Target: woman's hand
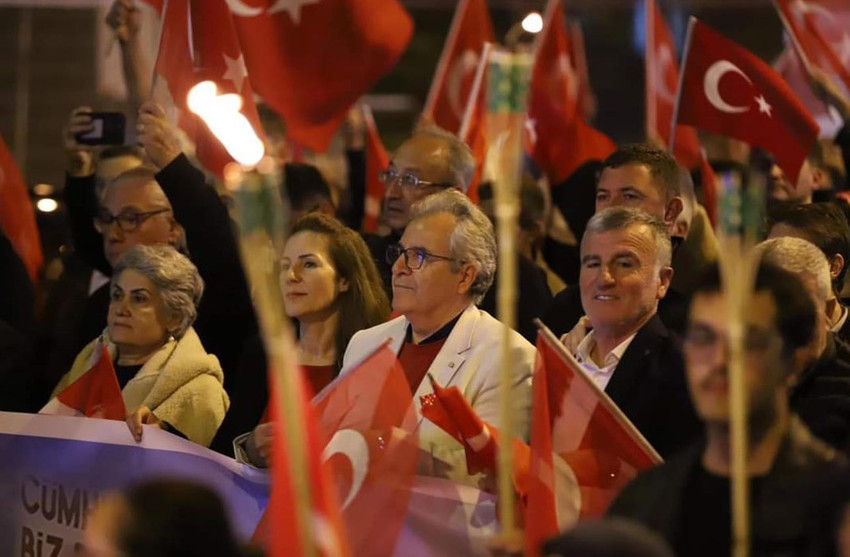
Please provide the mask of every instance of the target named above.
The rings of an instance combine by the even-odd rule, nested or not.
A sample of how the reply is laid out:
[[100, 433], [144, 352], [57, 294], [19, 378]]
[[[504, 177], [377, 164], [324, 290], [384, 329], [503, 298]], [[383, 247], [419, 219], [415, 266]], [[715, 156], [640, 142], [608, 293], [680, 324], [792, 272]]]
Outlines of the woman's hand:
[[576, 355], [578, 346], [584, 338], [592, 329], [592, 324], [587, 316], [582, 316], [572, 330], [561, 336], [560, 341], [572, 355]]
[[141, 443], [143, 430], [142, 425], [144, 424], [162, 428], [162, 421], [155, 416], [151, 409], [145, 406], [140, 406], [137, 410], [127, 417], [126, 421], [131, 433], [136, 441]]
[[249, 447], [249, 456], [256, 455], [264, 461], [256, 464], [270, 465], [272, 456], [272, 449], [273, 431], [271, 423], [264, 423], [257, 426], [249, 437], [248, 441]]

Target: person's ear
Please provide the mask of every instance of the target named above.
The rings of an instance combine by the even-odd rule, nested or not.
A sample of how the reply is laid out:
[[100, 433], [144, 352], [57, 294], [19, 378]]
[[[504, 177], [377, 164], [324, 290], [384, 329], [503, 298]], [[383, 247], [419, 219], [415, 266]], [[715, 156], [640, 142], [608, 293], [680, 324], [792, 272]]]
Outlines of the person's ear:
[[465, 294], [469, 292], [477, 277], [478, 272], [474, 265], [470, 264], [465, 264], [460, 270], [460, 281], [458, 284], [457, 290], [459, 294]]
[[675, 196], [669, 200], [666, 206], [664, 218], [664, 222], [672, 229], [674, 224], [683, 210], [683, 203], [681, 197]]
[[830, 271], [830, 275], [832, 279], [836, 279], [843, 269], [845, 264], [845, 261], [842, 255], [837, 253], [829, 258]]
[[668, 266], [660, 268], [659, 275], [659, 283], [657, 291], [657, 297], [659, 300], [665, 297], [669, 289], [674, 273], [673, 267]]
[[338, 284], [339, 292], [345, 292], [349, 291], [350, 285], [349, 281], [347, 279], [340, 277], [338, 280]]

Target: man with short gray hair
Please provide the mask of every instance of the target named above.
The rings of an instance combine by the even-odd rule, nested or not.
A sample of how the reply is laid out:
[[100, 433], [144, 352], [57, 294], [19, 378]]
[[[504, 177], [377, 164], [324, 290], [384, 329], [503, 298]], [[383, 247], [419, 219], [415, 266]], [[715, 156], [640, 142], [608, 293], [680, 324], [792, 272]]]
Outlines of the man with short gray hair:
[[681, 347], [677, 338], [668, 331], [657, 314], [658, 303], [667, 293], [673, 274], [671, 266], [672, 249], [667, 226], [662, 220], [639, 209], [617, 206], [601, 210], [590, 219], [581, 243], [579, 283], [582, 303], [591, 329], [576, 347], [575, 356], [591, 377], [614, 401], [663, 457], [689, 442], [700, 428], [688, 396]]
[[835, 295], [831, 285], [829, 265], [825, 255], [818, 247], [804, 239], [792, 237], [781, 237], [767, 240], [756, 246], [756, 251], [765, 262], [775, 265], [795, 275], [800, 281], [815, 305], [817, 322], [810, 343], [793, 354], [795, 374], [792, 379], [790, 394], [791, 407], [811, 430], [814, 435], [842, 451], [850, 450], [850, 347], [828, 330], [827, 309]]
[[[475, 306], [492, 284], [496, 261], [496, 244], [492, 225], [485, 215], [460, 191], [449, 189], [419, 201], [410, 208], [411, 220], [398, 244], [387, 249], [387, 260], [392, 263], [393, 310], [401, 317], [354, 334], [345, 353], [342, 374], [347, 372], [389, 339], [391, 349], [397, 354], [414, 396], [417, 412], [421, 406], [420, 397], [432, 393], [431, 383], [424, 379], [427, 373], [441, 386], [457, 386], [481, 419], [497, 428], [501, 427], [499, 400], [504, 325]], [[419, 430], [421, 452], [420, 473], [475, 483], [467, 474], [464, 450], [460, 443], [430, 422], [422, 421]], [[522, 439], [528, 439], [531, 401], [531, 379], [535, 354], [535, 348], [517, 333], [511, 332], [511, 362], [515, 433]]]

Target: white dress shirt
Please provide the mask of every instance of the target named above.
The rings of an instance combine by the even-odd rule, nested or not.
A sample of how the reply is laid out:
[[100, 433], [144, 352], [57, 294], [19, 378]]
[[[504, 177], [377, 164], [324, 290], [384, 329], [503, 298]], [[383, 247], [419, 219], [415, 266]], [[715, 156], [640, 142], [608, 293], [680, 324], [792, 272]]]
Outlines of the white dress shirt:
[[620, 360], [637, 333], [631, 335], [607, 354], [605, 356], [603, 362], [603, 367], [599, 367], [594, 361], [591, 355], [596, 345], [594, 331], [591, 330], [582, 340], [578, 346], [575, 355], [576, 359], [588, 373], [597, 384], [600, 389], [604, 390], [611, 378]]

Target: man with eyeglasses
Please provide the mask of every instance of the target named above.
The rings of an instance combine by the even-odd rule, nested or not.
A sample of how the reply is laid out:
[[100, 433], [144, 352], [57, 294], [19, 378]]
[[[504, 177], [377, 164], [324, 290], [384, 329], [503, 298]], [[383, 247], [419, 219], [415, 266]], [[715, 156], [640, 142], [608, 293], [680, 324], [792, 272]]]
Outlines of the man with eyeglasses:
[[386, 262], [385, 254], [388, 247], [397, 243], [410, 219], [410, 208], [413, 203], [430, 195], [451, 188], [466, 193], [473, 177], [475, 161], [469, 147], [455, 136], [435, 126], [424, 126], [418, 130], [396, 150], [388, 168], [381, 172], [379, 178], [385, 186], [383, 220], [392, 232], [386, 236], [365, 233], [364, 238], [376, 263], [388, 293], [392, 294], [392, 266]]
[[[812, 435], [789, 408], [789, 376], [794, 372], [793, 353], [810, 342], [817, 323], [814, 304], [795, 275], [763, 262], [757, 272], [755, 291], [748, 302], [745, 314], [745, 355], [747, 418], [749, 435], [747, 464], [750, 482], [752, 555], [806, 555], [806, 518], [813, 509], [807, 506], [806, 481], [814, 474], [838, 467], [844, 459]], [[640, 522], [665, 538], [678, 555], [731, 555], [731, 533], [730, 475], [731, 471], [729, 388], [728, 384], [730, 327], [727, 318], [727, 300], [721, 284], [719, 271], [715, 265], [697, 284], [690, 305], [688, 327], [684, 348], [689, 392], [705, 429], [705, 436], [658, 467], [641, 474], [624, 489], [608, 513]]]
[[[206, 284], [204, 296], [198, 308], [198, 316], [194, 327], [208, 352], [217, 356], [225, 372], [225, 389], [232, 393], [240, 393], [231, 399], [231, 408], [211, 448], [232, 454], [232, 438], [255, 425], [267, 401], [265, 369], [240, 369], [244, 345], [257, 333], [257, 324], [232, 225], [227, 209], [215, 189], [181, 151], [174, 126], [167, 120], [163, 106], [150, 102], [142, 105], [138, 119], [137, 139], [149, 164], [123, 173], [109, 182], [100, 198], [95, 195], [95, 178], [89, 165], [70, 174], [78, 198], [90, 201], [76, 204], [70, 217], [76, 249], [89, 255], [88, 259], [105, 258], [109, 268], [130, 246], [167, 243], [187, 251]], [[75, 333], [79, 344], [76, 351], [104, 330], [108, 303], [108, 284], [91, 295], [77, 318]], [[71, 121], [79, 128], [92, 125], [89, 120], [74, 114]]]
[[640, 209], [619, 206], [603, 209], [590, 219], [581, 242], [579, 285], [582, 304], [591, 328], [572, 353], [602, 390], [613, 400], [661, 455], [665, 457], [690, 442], [698, 432], [699, 425], [687, 394], [681, 345], [678, 339], [662, 322], [657, 312], [659, 301], [667, 294], [673, 274], [670, 266], [672, 250], [665, 223]]
[[[391, 349], [397, 353], [419, 410], [422, 396], [433, 393], [427, 374], [444, 387], [457, 386], [479, 416], [485, 421], [498, 428], [501, 424], [499, 404], [500, 375], [504, 326], [490, 315], [475, 306], [492, 284], [496, 261], [496, 244], [492, 225], [485, 215], [461, 192], [451, 189], [423, 198], [410, 208], [411, 219], [398, 245], [391, 246], [385, 255], [392, 266], [393, 309], [400, 317], [353, 335], [345, 354], [342, 374], [346, 372], [389, 339]], [[419, 473], [477, 485], [477, 478], [468, 477], [463, 446], [429, 421], [421, 421], [419, 431], [421, 453]], [[534, 347], [517, 333], [511, 332], [514, 414], [515, 435], [527, 440], [530, 421], [531, 392], [530, 383], [535, 353]]]

